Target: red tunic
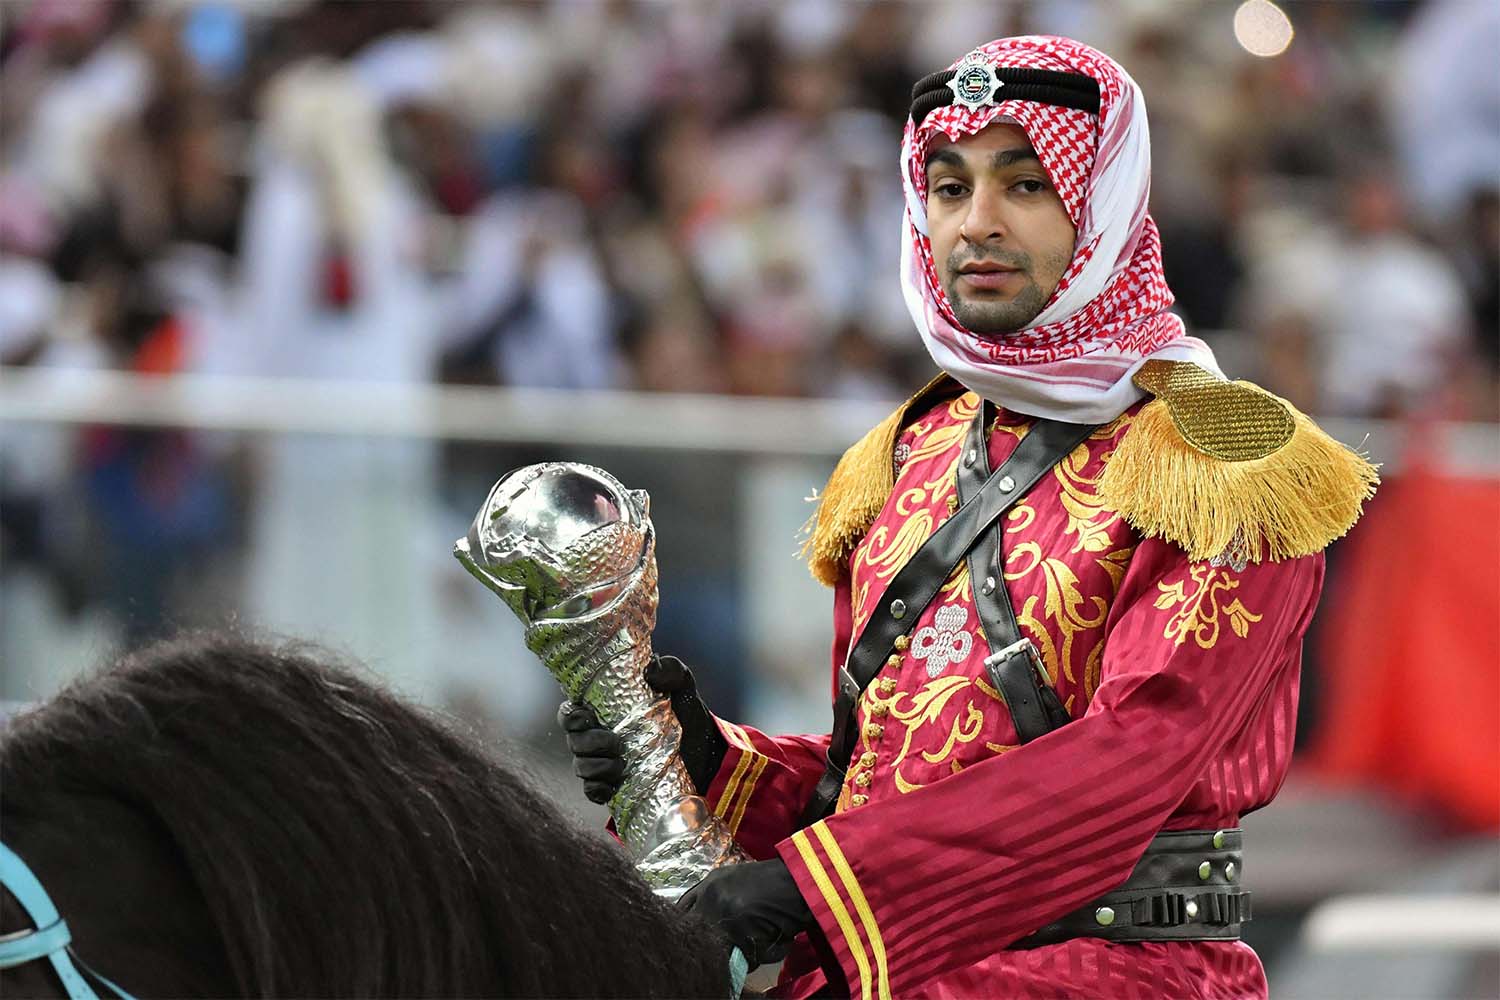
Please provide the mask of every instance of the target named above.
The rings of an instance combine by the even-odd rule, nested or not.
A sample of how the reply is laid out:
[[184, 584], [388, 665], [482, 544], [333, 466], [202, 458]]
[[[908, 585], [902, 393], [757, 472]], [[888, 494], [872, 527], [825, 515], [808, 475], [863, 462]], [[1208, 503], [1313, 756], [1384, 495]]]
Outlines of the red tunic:
[[[1263, 997], [1268, 991], [1260, 961], [1247, 945], [1223, 942], [1116, 944], [1085, 938], [1027, 951], [1005, 946], [1122, 883], [1155, 833], [1164, 829], [1223, 829], [1272, 799], [1286, 774], [1292, 747], [1301, 643], [1322, 586], [1322, 555], [1244, 567], [1190, 561], [1176, 545], [1141, 537], [1097, 498], [1098, 476], [1138, 410], [1133, 409], [1092, 435], [1003, 518], [1003, 574], [1022, 632], [1035, 642], [1073, 723], [1023, 746], [982, 665], [989, 649], [979, 628], [967, 567], [959, 567], [858, 703], [860, 741], [835, 815], [799, 832], [796, 820], [822, 769], [828, 736], [775, 736], [723, 722], [731, 746], [708, 799], [755, 857], [781, 856], [797, 880], [819, 926], [785, 963], [776, 995], [803, 998], [823, 987], [834, 964], [854, 997]], [[949, 513], [963, 437], [978, 400], [967, 394], [938, 405], [907, 426], [898, 442], [896, 488], [850, 560], [849, 573], [835, 590], [834, 669], [896, 572]], [[991, 468], [1001, 465], [1033, 421], [1003, 410], [990, 439]], [[1246, 850], [1253, 882], [1254, 844]]]

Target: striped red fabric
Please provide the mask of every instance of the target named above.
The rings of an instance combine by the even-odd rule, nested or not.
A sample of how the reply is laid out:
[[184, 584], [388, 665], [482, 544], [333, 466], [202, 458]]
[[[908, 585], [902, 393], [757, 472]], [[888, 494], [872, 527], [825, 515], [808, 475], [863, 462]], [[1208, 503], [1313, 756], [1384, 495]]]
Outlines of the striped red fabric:
[[[1162, 829], [1227, 828], [1274, 796], [1286, 773], [1292, 744], [1301, 643], [1322, 586], [1322, 556], [1236, 568], [1188, 560], [1180, 548], [1139, 536], [1096, 498], [1098, 474], [1136, 414], [1134, 408], [1079, 447], [1006, 516], [1001, 567], [1022, 631], [1035, 642], [1074, 722], [1023, 747], [982, 666], [988, 648], [978, 628], [966, 566], [957, 570], [859, 703], [860, 741], [836, 815], [795, 833], [796, 813], [822, 768], [823, 737], [774, 738], [740, 727], [714, 790], [722, 798], [736, 770], [745, 809], [739, 835], [786, 861], [819, 921], [808, 947], [788, 958], [777, 996], [808, 997], [832, 981], [855, 997], [1093, 996], [1264, 997], [1265, 977], [1251, 949], [1235, 943], [1110, 944], [1086, 939], [1024, 952], [1005, 950], [1009, 943], [1111, 889], [1125, 878], [1150, 839]], [[905, 559], [947, 515], [963, 430], [978, 401], [968, 394], [939, 405], [909, 426], [896, 451], [904, 460], [891, 498], [851, 560], [851, 575], [837, 590], [835, 665]], [[991, 462], [1000, 465], [1030, 425], [1029, 418], [1003, 412], [991, 440]], [[766, 762], [748, 788], [746, 758]], [[1254, 844], [1248, 846], [1253, 890]]]

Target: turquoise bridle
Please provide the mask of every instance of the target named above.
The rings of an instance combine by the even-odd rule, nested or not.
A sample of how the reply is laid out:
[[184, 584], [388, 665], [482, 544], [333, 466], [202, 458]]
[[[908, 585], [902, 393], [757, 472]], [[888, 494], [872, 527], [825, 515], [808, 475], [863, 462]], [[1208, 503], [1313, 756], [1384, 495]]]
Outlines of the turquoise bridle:
[[[14, 896], [34, 924], [35, 928], [0, 935], [0, 971], [44, 958], [50, 962], [70, 1000], [100, 1000], [90, 983], [90, 978], [102, 984], [119, 1000], [136, 1000], [132, 995], [88, 966], [70, 948], [71, 935], [66, 923], [40, 882], [27, 865], [4, 843], [0, 841], [0, 885]], [[732, 997], [738, 997], [746, 976], [747, 962], [737, 947], [731, 957]]]
[[121, 1000], [135, 1000], [128, 993], [114, 983], [93, 971], [74, 954], [69, 946], [71, 939], [68, 927], [40, 882], [25, 863], [8, 847], [0, 842], [0, 884], [14, 896], [35, 925], [34, 929], [0, 935], [0, 969], [7, 969], [44, 958], [51, 963], [70, 1000], [98, 1000], [98, 995], [90, 984], [88, 976], [99, 982]]

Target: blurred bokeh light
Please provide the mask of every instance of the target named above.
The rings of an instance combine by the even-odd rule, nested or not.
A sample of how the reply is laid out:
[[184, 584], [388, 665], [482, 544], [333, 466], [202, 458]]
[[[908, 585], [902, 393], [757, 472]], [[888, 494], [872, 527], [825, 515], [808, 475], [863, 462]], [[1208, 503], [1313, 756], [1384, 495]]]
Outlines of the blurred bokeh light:
[[1291, 22], [1283, 10], [1269, 0], [1246, 0], [1235, 11], [1233, 24], [1236, 41], [1250, 54], [1262, 57], [1270, 57], [1282, 54], [1291, 44], [1294, 34]]

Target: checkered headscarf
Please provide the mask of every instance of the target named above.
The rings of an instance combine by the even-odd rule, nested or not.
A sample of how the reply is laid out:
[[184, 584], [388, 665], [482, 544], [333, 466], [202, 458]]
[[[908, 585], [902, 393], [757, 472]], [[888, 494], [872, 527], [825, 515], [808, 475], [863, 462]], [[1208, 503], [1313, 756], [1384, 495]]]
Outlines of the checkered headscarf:
[[[928, 349], [939, 366], [981, 396], [1019, 412], [1077, 423], [1107, 423], [1142, 396], [1129, 378], [1148, 358], [1190, 360], [1218, 373], [1211, 350], [1202, 341], [1186, 336], [1182, 321], [1166, 310], [1175, 301], [1163, 275], [1159, 235], [1147, 211], [1150, 167], [1149, 134], [1142, 95], [1125, 70], [1103, 53], [1070, 39], [1050, 36], [1022, 36], [996, 40], [977, 50], [999, 67], [1026, 67], [1087, 75], [1099, 83], [1099, 114], [1016, 98], [974, 110], [958, 104], [936, 108], [920, 122], [908, 121], [901, 151], [906, 205], [901, 271], [906, 302]], [[925, 163], [929, 147], [939, 134], [954, 142], [997, 122], [1015, 123], [1025, 131], [1077, 230], [1073, 259], [1043, 311], [1024, 329], [995, 340], [978, 337], [958, 323], [939, 278], [927, 232]]]

